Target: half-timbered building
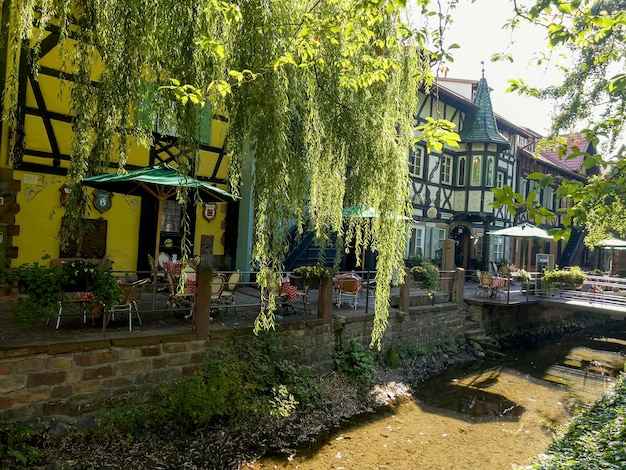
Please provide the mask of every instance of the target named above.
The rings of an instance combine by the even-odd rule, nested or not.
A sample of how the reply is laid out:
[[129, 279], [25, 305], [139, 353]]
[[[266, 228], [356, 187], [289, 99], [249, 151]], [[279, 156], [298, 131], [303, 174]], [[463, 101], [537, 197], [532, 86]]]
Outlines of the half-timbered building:
[[[59, 48], [59, 31], [51, 24], [35, 42], [12, 51], [6, 36], [10, 2], [3, 2], [2, 16], [3, 30], [0, 40], [0, 80], [5, 94], [16, 93], [15, 119], [10, 129], [8, 120], [1, 120], [0, 145], [0, 228], [6, 259], [13, 265], [76, 254], [60, 247], [58, 235], [63, 221], [67, 191], [66, 179], [72, 152], [74, 114], [71, 105], [70, 96], [75, 75], [70, 62], [63, 60]], [[156, 200], [128, 195], [92, 191], [93, 202], [89, 208], [89, 230], [80, 254], [87, 258], [111, 258], [115, 270], [149, 270], [148, 255], [155, 253], [157, 210]], [[208, 208], [198, 204], [190, 207], [189, 243], [193, 254], [211, 253], [220, 267], [233, 269], [229, 262], [235, 258], [238, 228], [238, 203], [216, 203]], [[227, 121], [207, 104], [199, 116], [198, 155], [193, 171], [197, 178], [227, 190], [229, 163], [224, 151]], [[165, 163], [176, 166], [181, 154], [177, 128], [158, 119], [153, 124], [151, 146], [128, 145], [125, 168], [132, 169]], [[172, 255], [180, 255], [183, 232], [183, 216], [181, 206], [173, 199], [165, 202], [159, 251]], [[17, 90], [7, 90], [10, 74], [18, 74]], [[32, 47], [39, 50], [36, 68], [28, 63]], [[64, 41], [64, 48], [75, 48], [77, 41], [71, 36]], [[111, 155], [111, 171], [117, 167], [119, 156], [114, 151]], [[93, 87], [97, 87], [98, 71], [94, 70]], [[17, 67], [13, 67], [12, 54], [18, 54]], [[135, 111], [142, 120], [142, 108]]]

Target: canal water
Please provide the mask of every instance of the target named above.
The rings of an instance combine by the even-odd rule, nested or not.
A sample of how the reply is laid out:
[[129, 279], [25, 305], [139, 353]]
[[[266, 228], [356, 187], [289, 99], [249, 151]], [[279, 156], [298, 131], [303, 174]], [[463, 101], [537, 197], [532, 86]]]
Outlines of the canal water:
[[554, 431], [571, 417], [575, 410], [598, 399], [611, 385], [615, 377], [624, 367], [626, 348], [626, 327], [574, 335], [508, 352], [496, 361], [486, 361], [447, 371], [443, 374], [418, 385], [410, 396], [375, 414], [363, 417], [319, 443], [316, 448], [303, 450], [292, 455], [266, 458], [252, 465], [256, 469], [308, 469], [312, 470], [391, 469], [481, 469], [511, 469], [515, 465], [529, 465], [534, 456], [544, 451], [552, 440]]

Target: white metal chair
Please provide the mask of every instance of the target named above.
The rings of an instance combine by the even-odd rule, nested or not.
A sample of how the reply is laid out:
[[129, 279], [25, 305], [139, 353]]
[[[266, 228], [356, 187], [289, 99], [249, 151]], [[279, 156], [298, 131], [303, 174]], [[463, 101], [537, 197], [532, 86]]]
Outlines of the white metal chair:
[[352, 300], [348, 300], [350, 306], [355, 309], [357, 308], [358, 296], [360, 289], [360, 284], [359, 280], [355, 279], [346, 278], [341, 281], [338, 286], [337, 301], [337, 307], [340, 308], [345, 298]]
[[142, 279], [131, 284], [122, 286], [122, 290], [124, 291], [124, 299], [118, 304], [112, 305], [105, 310], [103, 321], [103, 329], [105, 329], [110, 319], [115, 320], [115, 313], [128, 313], [129, 323], [129, 332], [132, 331], [132, 325], [133, 307], [139, 324], [142, 325], [142, 320], [138, 306], [138, 302], [141, 298], [146, 286], [150, 280], [148, 279]]

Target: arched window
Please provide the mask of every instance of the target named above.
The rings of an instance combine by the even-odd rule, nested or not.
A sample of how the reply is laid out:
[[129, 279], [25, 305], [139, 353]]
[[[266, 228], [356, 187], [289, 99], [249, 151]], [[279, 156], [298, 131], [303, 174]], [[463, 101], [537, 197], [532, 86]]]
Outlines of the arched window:
[[485, 186], [486, 186], [490, 187], [494, 185], [494, 168], [495, 164], [493, 156], [489, 156], [487, 160], [487, 165], [485, 182]]
[[481, 174], [482, 160], [481, 156], [476, 155], [472, 159], [472, 165], [471, 172], [472, 170], [471, 179], [471, 186], [481, 186]]
[[460, 157], [459, 161], [457, 179], [457, 185], [460, 186], [464, 186], [465, 184], [466, 162], [466, 157]]

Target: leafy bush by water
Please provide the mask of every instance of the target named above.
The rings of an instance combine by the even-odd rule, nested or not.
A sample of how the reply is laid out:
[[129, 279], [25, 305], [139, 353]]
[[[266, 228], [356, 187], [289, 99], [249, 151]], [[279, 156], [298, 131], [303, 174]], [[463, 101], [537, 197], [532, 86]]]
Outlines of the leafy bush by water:
[[621, 469], [626, 467], [626, 447], [624, 443], [626, 436], [626, 387], [625, 376], [623, 375], [616, 382], [614, 390], [576, 416], [564, 429], [555, 442], [550, 445], [546, 453], [538, 456], [530, 468], [546, 470], [577, 469], [610, 469]]
[[101, 426], [97, 433], [105, 435], [112, 429], [131, 437], [144, 430], [155, 428], [171, 429], [180, 432], [216, 422], [225, 421], [233, 422], [270, 415], [287, 416], [298, 406], [306, 406], [315, 400], [320, 392], [313, 369], [287, 360], [274, 361], [271, 355], [273, 348], [272, 342], [260, 342], [254, 345], [243, 345], [230, 349], [220, 351], [206, 361], [199, 372], [190, 377], [167, 384], [156, 392], [149, 405], [141, 406], [119, 407], [112, 410], [100, 419]]
[[25, 469], [31, 468], [39, 459], [39, 454], [36, 448], [37, 444], [41, 439], [39, 433], [29, 426], [20, 424], [15, 425], [10, 424], [0, 427], [0, 468]]
[[365, 349], [362, 345], [354, 340], [351, 340], [348, 350], [340, 353], [335, 358], [339, 370], [346, 372], [355, 378], [362, 386], [366, 387], [370, 385], [374, 377], [375, 371], [374, 359], [370, 352]]

